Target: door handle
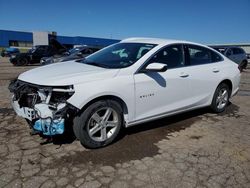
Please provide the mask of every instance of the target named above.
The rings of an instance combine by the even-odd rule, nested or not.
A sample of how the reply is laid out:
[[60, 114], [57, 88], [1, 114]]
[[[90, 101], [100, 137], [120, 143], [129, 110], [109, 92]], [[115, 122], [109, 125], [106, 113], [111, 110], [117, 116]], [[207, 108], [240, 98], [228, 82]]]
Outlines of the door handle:
[[213, 68], [213, 70], [211, 70], [215, 73], [217, 73], [221, 71], [217, 68]]
[[180, 77], [184, 78], [189, 76], [190, 75], [184, 72], [181, 72], [180, 75]]

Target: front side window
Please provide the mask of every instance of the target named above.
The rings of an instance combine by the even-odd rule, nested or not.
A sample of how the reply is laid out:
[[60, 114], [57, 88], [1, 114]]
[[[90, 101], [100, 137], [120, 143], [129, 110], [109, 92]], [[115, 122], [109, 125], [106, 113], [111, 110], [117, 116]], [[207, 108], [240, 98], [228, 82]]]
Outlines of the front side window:
[[87, 64], [108, 68], [124, 68], [130, 66], [140, 59], [140, 58], [157, 45], [153, 44], [141, 43], [117, 43], [93, 54], [85, 58], [82, 62]]
[[226, 56], [231, 56], [233, 53], [231, 49], [228, 49], [226, 53]]
[[47, 48], [46, 46], [40, 46], [36, 48], [34, 52], [37, 53], [42, 54], [46, 52]]
[[155, 63], [153, 62], [162, 63], [166, 64], [168, 69], [180, 67], [184, 66], [184, 60], [182, 46], [181, 44], [176, 44], [178, 45], [174, 45], [168, 46], [161, 50], [157, 53], [150, 59], [149, 63]]

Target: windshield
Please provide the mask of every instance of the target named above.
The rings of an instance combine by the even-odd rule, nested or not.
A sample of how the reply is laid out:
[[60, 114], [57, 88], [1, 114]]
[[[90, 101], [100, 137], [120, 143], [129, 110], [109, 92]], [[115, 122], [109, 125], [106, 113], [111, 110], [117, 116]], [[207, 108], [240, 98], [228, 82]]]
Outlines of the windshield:
[[124, 68], [129, 66], [133, 64], [149, 51], [154, 47], [156, 46], [155, 44], [139, 43], [118, 43], [107, 47], [107, 48], [97, 52], [85, 58], [82, 62], [87, 64], [108, 68]]

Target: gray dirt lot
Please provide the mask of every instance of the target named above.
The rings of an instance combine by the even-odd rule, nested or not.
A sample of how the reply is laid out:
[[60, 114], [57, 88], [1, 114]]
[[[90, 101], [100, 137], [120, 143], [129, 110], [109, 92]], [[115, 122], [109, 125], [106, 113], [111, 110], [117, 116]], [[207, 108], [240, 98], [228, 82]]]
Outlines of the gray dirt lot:
[[241, 87], [238, 95], [231, 100], [231, 104], [223, 114], [218, 115], [212, 114], [206, 109], [202, 109], [148, 123], [127, 129], [117, 142], [103, 149], [89, 150], [82, 147], [80, 143], [69, 138], [63, 139], [59, 137], [52, 143], [40, 145], [44, 140], [38, 135], [30, 136], [28, 127], [25, 121], [15, 115], [9, 103], [10, 94], [7, 88], [9, 81], [20, 73], [33, 67], [12, 67], [3, 57], [0, 61], [0, 187], [69, 187], [112, 187], [116, 188], [129, 187], [210, 187], [214, 188], [219, 187], [250, 187], [250, 70], [245, 71], [242, 75]]

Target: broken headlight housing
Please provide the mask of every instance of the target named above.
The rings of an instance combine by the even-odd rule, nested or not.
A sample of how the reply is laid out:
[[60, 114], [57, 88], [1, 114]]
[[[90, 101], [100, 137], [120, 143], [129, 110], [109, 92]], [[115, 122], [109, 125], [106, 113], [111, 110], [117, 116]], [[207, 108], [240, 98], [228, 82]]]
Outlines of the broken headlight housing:
[[18, 100], [20, 107], [28, 107], [33, 108], [35, 104], [40, 103], [47, 103], [48, 105], [56, 107], [59, 103], [66, 103], [66, 102], [74, 93], [74, 89], [73, 85], [67, 86], [42, 86], [24, 82], [19, 80], [14, 80], [10, 82], [9, 88], [10, 92], [14, 94], [14, 100]]
[[29, 120], [33, 126], [34, 129], [41, 132], [45, 135], [49, 135], [62, 134], [64, 131], [64, 122], [70, 109], [73, 107], [66, 102], [74, 93], [74, 89], [73, 85], [67, 86], [42, 86], [24, 82], [19, 80], [15, 80], [10, 83], [9, 88], [10, 92], [14, 93], [12, 103], [15, 110], [17, 114]]

